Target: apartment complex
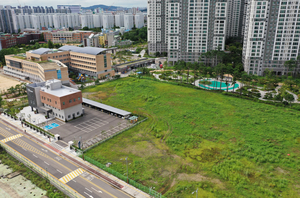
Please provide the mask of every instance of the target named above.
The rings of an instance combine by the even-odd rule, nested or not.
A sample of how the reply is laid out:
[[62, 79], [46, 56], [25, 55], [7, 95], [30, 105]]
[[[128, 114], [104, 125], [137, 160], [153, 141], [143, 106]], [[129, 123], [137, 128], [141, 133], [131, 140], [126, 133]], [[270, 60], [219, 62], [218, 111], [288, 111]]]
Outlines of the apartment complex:
[[[63, 62], [65, 63], [69, 53], [63, 52], [57, 53], [53, 50], [42, 48], [27, 52], [26, 54], [12, 55], [5, 55], [6, 65], [3, 70], [5, 74], [13, 76], [21, 79], [25, 79], [34, 82], [41, 82], [46, 81], [52, 79], [57, 79], [61, 80], [64, 84], [69, 82], [68, 72], [68, 68]], [[56, 60], [54, 59], [60, 59], [63, 61]]]
[[300, 35], [300, 14], [299, 10], [300, 4], [300, 0], [280, 0], [268, 1], [248, 0], [247, 7], [247, 12], [245, 24], [244, 42], [243, 51], [243, 62], [245, 71], [252, 74], [263, 75], [263, 72], [267, 69], [271, 70], [278, 75], [283, 75], [287, 73], [287, 68], [284, 67], [284, 62], [288, 60], [295, 59], [300, 55], [299, 51], [300, 43], [299, 39]]
[[[182, 60], [190, 62], [197, 61], [202, 53], [215, 49], [225, 50], [225, 39], [231, 36], [239, 37], [241, 33], [241, 29], [242, 17], [240, 16], [243, 12], [241, 0], [157, 0], [148, 0], [148, 48], [150, 53], [154, 54], [157, 52], [168, 52], [168, 60], [175, 62], [179, 60]], [[231, 26], [227, 26], [230, 22]]]
[[76, 30], [78, 31], [66, 31], [48, 32], [44, 32], [44, 37], [45, 41], [49, 41], [50, 40], [54, 43], [82, 43], [85, 38], [89, 38], [89, 36], [94, 32], [90, 31], [80, 31]]
[[27, 91], [29, 106], [31, 106], [32, 110], [36, 109], [35, 110], [40, 113], [43, 112], [49, 117], [54, 117], [63, 121], [66, 121], [77, 118], [83, 114], [82, 103], [82, 94], [79, 90], [71, 88], [64, 86], [60, 80], [53, 79], [45, 82], [29, 84], [27, 86]]

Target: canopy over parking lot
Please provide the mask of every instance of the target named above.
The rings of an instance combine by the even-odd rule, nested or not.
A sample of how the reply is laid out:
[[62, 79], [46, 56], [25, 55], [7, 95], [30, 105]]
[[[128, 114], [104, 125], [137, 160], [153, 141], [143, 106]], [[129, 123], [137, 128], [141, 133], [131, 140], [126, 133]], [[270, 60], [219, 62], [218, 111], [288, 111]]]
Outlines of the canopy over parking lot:
[[83, 97], [82, 103], [83, 105], [87, 105], [91, 107], [98, 108], [100, 110], [101, 110], [115, 114], [120, 115], [118, 116], [129, 117], [131, 114], [131, 112], [128, 112], [111, 106], [107, 105], [94, 101], [84, 98]]

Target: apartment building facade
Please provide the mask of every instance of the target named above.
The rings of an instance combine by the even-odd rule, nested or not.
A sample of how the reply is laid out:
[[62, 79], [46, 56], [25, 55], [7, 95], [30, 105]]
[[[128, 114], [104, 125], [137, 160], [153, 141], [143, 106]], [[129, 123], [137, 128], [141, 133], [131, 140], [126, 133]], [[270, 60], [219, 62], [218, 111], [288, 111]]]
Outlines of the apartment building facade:
[[68, 121], [77, 118], [83, 114], [82, 103], [82, 94], [80, 90], [74, 89], [63, 85], [61, 81], [56, 79], [52, 79], [45, 82], [29, 84], [27, 86], [27, 91], [29, 106], [31, 106], [32, 110], [35, 110], [40, 113], [43, 112], [49, 117], [54, 117], [63, 121]]
[[[248, 0], [247, 5], [247, 12], [245, 24], [244, 42], [243, 49], [243, 59], [244, 69], [247, 73], [252, 74], [263, 75], [265, 70], [268, 69], [279, 75], [284, 75], [289, 72], [293, 72], [284, 67], [284, 62], [288, 60], [295, 60], [300, 55], [299, 51], [300, 43], [300, 14], [299, 10], [300, 2], [299, 0], [284, 0], [266, 1]], [[299, 68], [296, 68], [295, 72], [299, 73]]]
[[174, 62], [181, 60], [189, 62], [197, 61], [202, 54], [208, 51], [218, 49], [225, 50], [225, 39], [232, 36], [236, 37], [241, 35], [241, 25], [243, 17], [240, 16], [243, 12], [241, 0], [148, 0], [148, 17], [147, 21], [148, 33], [148, 45], [149, 53], [151, 54], [166, 52], [168, 53], [168, 60]]

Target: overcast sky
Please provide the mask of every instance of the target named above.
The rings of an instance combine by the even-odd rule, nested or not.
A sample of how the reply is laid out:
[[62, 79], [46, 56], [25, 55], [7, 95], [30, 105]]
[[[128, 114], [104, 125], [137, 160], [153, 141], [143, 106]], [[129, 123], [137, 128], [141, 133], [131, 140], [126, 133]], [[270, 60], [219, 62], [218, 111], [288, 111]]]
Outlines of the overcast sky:
[[[22, 6], [26, 5], [31, 6], [52, 6], [57, 9], [57, 5], [64, 5], [73, 4], [80, 5], [83, 7], [87, 7], [89, 6], [102, 4], [104, 5], [111, 6], [113, 3], [113, 6], [132, 7], [146, 7], [147, 5], [147, 0], [49, 0], [21, 0], [1, 1], [0, 5], [10, 5], [15, 7], [16, 6], [21, 4]], [[8, 3], [3, 3], [6, 2]]]

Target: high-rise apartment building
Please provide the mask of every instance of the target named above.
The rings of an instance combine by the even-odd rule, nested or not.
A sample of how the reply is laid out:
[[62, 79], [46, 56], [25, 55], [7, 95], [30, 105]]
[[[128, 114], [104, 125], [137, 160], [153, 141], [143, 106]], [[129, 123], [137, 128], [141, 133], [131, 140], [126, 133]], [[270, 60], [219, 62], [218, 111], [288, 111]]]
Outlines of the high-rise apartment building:
[[263, 75], [264, 71], [267, 69], [271, 70], [278, 75], [283, 75], [287, 73], [287, 68], [284, 67], [284, 62], [288, 60], [295, 59], [300, 55], [299, 50], [300, 44], [299, 40], [300, 34], [300, 11], [299, 13], [300, 0], [280, 0], [268, 1], [248, 0], [247, 5], [247, 13], [245, 23], [244, 41], [243, 50], [243, 58], [244, 70], [249, 73], [260, 75]]
[[229, 37], [236, 37], [240, 39], [241, 42], [243, 40], [242, 35], [243, 37], [243, 18], [245, 10], [245, 0], [228, 0], [228, 10], [227, 17], [228, 21], [227, 26], [227, 31], [226, 36]]
[[244, 11], [243, 2], [245, 0], [149, 0], [148, 3], [148, 49], [150, 54], [168, 52], [168, 60], [176, 62], [176, 61], [181, 60], [192, 62], [197, 61], [202, 54], [208, 51], [217, 49], [224, 50], [225, 48], [225, 40], [229, 37], [241, 37], [241, 26], [243, 19], [242, 15]]
[[130, 13], [126, 13], [124, 16], [124, 26], [126, 30], [128, 30], [132, 29], [134, 25], [133, 20], [133, 15]]
[[166, 11], [165, 6], [166, 0], [148, 0], [147, 10], [148, 14], [147, 24], [148, 34], [148, 48], [149, 54], [154, 54], [157, 52], [161, 53], [163, 52], [167, 52], [167, 43], [166, 39], [165, 22], [166, 21], [165, 12]]
[[70, 9], [71, 13], [79, 13], [81, 10], [81, 5], [57, 5], [57, 9]]
[[0, 4], [0, 32], [13, 33], [17, 33], [16, 24], [16, 16], [14, 11], [11, 6], [1, 6]]
[[124, 27], [124, 13], [119, 13], [115, 15], [115, 25], [118, 27]]
[[138, 13], [136, 13], [134, 17], [135, 21], [135, 26], [136, 28], [140, 28], [144, 27], [144, 14], [140, 12]]

